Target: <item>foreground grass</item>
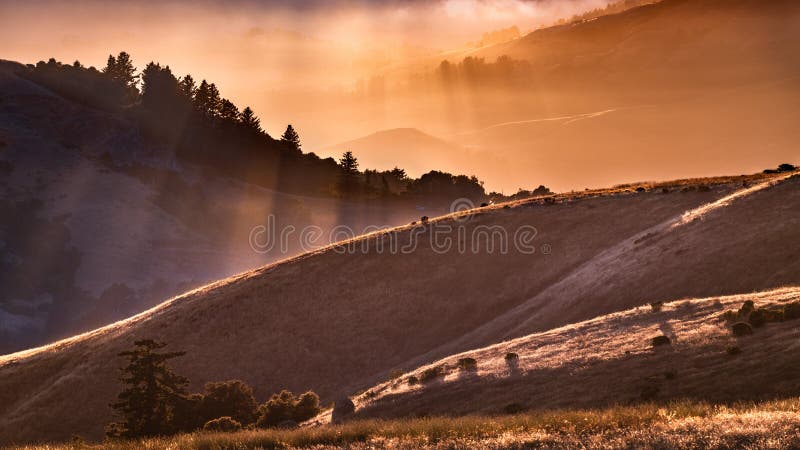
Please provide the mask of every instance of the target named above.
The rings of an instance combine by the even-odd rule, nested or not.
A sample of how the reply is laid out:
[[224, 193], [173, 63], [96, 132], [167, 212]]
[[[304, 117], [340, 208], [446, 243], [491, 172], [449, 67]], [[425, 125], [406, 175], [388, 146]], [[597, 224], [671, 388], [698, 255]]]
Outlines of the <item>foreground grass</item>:
[[497, 449], [558, 448], [590, 448], [605, 449], [628, 448], [731, 448], [800, 448], [800, 398], [788, 400], [728, 406], [716, 406], [702, 403], [678, 402], [665, 405], [648, 404], [635, 406], [621, 406], [596, 410], [578, 410], [550, 411], [491, 417], [444, 417], [391, 420], [361, 420], [339, 425], [328, 425], [290, 430], [249, 430], [233, 433], [194, 433], [165, 438], [92, 444], [75, 443], [21, 447], [17, 450], [90, 448], [119, 450], [148, 449], [237, 449], [336, 448], [359, 449], [383, 448], [406, 449], [418, 448], [439, 449], [486, 448]]

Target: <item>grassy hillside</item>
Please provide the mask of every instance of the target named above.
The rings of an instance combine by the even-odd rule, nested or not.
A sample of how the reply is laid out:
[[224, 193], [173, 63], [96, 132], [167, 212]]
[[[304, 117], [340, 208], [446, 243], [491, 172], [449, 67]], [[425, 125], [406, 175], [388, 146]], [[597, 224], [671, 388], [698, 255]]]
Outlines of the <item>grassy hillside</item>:
[[[356, 240], [352, 252], [342, 252], [343, 244], [265, 267], [184, 294], [134, 318], [47, 347], [0, 357], [0, 433], [6, 442], [39, 439], [66, 439], [75, 432], [96, 439], [110, 418], [109, 402], [119, 390], [115, 372], [122, 363], [115, 355], [140, 338], [156, 338], [189, 353], [175, 362], [175, 369], [191, 378], [194, 389], [211, 380], [239, 378], [253, 385], [259, 399], [284, 387], [296, 391], [314, 389], [326, 402], [386, 380], [390, 369], [415, 367], [451, 354], [500, 342], [512, 329], [521, 336], [537, 329], [549, 329], [656, 299], [685, 297], [696, 292], [744, 292], [800, 283], [799, 273], [791, 262], [797, 248], [784, 244], [798, 240], [797, 185], [800, 179], [780, 175], [693, 181], [680, 184], [637, 192], [631, 187], [529, 200], [470, 211], [471, 217], [445, 217], [428, 224], [408, 226]], [[662, 283], [629, 268], [628, 255], [636, 256], [642, 239], [657, 229], [667, 238], [689, 243], [703, 238], [706, 224], [713, 226], [729, 213], [734, 218], [751, 213], [752, 221], [736, 225], [747, 231], [734, 247], [723, 239], [709, 239], [693, 250], [661, 252], [658, 263], [677, 268], [672, 272], [657, 274]], [[511, 233], [523, 226], [536, 226], [535, 254], [526, 254], [511, 245], [506, 255], [479, 245], [476, 251], [437, 251], [427, 243], [433, 224], [462, 226], [471, 235], [478, 227], [499, 226]], [[558, 303], [573, 301], [572, 296], [556, 297], [549, 292], [569, 277], [579, 278], [580, 303], [570, 303], [569, 313], [549, 314]], [[378, 250], [377, 239], [407, 243], [412, 235], [423, 237], [415, 251], [394, 253]], [[586, 267], [603, 269], [591, 274], [611, 277], [617, 289], [594, 289]], [[727, 269], [697, 279], [697, 270], [723, 256]], [[702, 219], [678, 226], [687, 211], [706, 212]], [[541, 311], [536, 323], [527, 323], [530, 313], [519, 316], [514, 311]], [[739, 191], [723, 205], [713, 203]], [[742, 191], [743, 179], [756, 189]], [[773, 220], [772, 211], [779, 211], [781, 220]], [[759, 239], [772, 233], [774, 240]]]
[[[448, 357], [372, 388], [359, 397], [358, 417], [411, 417], [422, 415], [500, 414], [505, 411], [544, 410], [566, 408], [597, 408], [655, 400], [666, 401], [681, 399], [721, 404], [739, 401], [797, 397], [800, 393], [800, 377], [793, 368], [800, 364], [797, 340], [800, 335], [800, 317], [756, 328], [753, 336], [735, 337], [731, 330], [732, 321], [723, 319], [724, 311], [737, 311], [747, 299], [762, 308], [781, 310], [788, 304], [800, 302], [800, 288], [794, 287], [759, 293], [666, 302], [659, 310], [644, 306]], [[463, 370], [457, 361], [471, 357], [477, 362], [477, 370]], [[424, 383], [426, 370], [442, 367], [441, 374]], [[671, 344], [654, 346], [652, 338], [667, 335]], [[414, 376], [420, 382], [409, 384], [408, 378]], [[515, 353], [519, 358], [507, 359], [508, 353]]]

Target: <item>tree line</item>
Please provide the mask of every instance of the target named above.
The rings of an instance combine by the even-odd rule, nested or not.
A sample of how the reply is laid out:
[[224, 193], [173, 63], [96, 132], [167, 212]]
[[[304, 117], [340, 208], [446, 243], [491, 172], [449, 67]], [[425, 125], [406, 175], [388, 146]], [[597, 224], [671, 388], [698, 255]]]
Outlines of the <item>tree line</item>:
[[284, 192], [308, 195], [341, 197], [353, 200], [380, 199], [406, 199], [410, 200], [467, 197], [477, 201], [486, 195], [478, 178], [433, 171], [417, 179], [411, 179], [399, 168], [387, 171], [359, 170], [357, 158], [350, 152], [345, 152], [339, 161], [303, 152], [299, 132], [290, 124], [279, 139], [272, 138], [263, 128], [260, 119], [249, 106], [240, 108], [222, 95], [215, 83], [203, 79], [198, 83], [190, 73], [179, 78], [167, 65], [151, 61], [139, 72], [130, 55], [124, 51], [115, 56], [109, 55], [105, 68], [84, 67], [79, 61], [66, 65], [53, 59], [28, 66], [28, 71], [23, 75], [65, 97], [84, 105], [122, 115], [134, 121], [147, 138], [173, 151], [179, 161], [200, 166], [209, 171]]
[[185, 351], [167, 352], [161, 351], [167, 344], [150, 339], [136, 340], [133, 349], [117, 354], [127, 359], [127, 365], [121, 369], [120, 381], [126, 386], [111, 405], [121, 419], [106, 426], [107, 437], [128, 439], [157, 436], [164, 436], [201, 429], [216, 431], [234, 431], [244, 427], [267, 428], [279, 426], [294, 426], [317, 415], [321, 410], [318, 396], [310, 391], [296, 397], [290, 392], [285, 390], [271, 396], [265, 403], [257, 404], [251, 387], [239, 380], [206, 383], [202, 393], [188, 393], [189, 380], [173, 371], [167, 363], [172, 359], [185, 355]]

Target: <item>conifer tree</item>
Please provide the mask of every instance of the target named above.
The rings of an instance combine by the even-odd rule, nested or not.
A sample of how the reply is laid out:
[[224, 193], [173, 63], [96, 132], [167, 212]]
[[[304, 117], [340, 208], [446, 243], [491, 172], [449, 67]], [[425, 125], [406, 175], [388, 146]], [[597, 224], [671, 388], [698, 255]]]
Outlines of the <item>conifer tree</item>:
[[245, 127], [256, 131], [261, 132], [262, 130], [260, 123], [260, 119], [257, 118], [252, 110], [248, 105], [241, 113], [239, 117], [239, 122]]
[[128, 358], [128, 365], [121, 370], [122, 374], [120, 380], [127, 386], [118, 396], [118, 401], [109, 405], [123, 416], [123, 421], [110, 424], [106, 431], [109, 436], [131, 438], [169, 434], [175, 431], [175, 407], [186, 398], [187, 379], [174, 373], [167, 364], [168, 360], [184, 355], [186, 352], [174, 352], [158, 353], [166, 344], [147, 339], [136, 341], [134, 350], [121, 352], [117, 355]]
[[301, 145], [299, 135], [290, 123], [282, 136], [280, 140], [288, 147], [298, 153], [302, 152], [301, 151]]

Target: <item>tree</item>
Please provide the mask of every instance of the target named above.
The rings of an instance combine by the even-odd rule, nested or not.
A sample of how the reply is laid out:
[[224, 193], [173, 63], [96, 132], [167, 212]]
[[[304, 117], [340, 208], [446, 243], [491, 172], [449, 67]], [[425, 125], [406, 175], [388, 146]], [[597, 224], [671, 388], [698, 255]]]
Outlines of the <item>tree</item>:
[[250, 129], [254, 130], [258, 132], [262, 132], [260, 121], [255, 115], [252, 109], [248, 106], [240, 113], [239, 120], [240, 124]]
[[339, 187], [340, 194], [344, 196], [351, 196], [355, 194], [358, 187], [358, 162], [357, 160], [351, 151], [346, 151], [339, 161], [340, 172]]
[[168, 110], [175, 105], [177, 99], [178, 87], [178, 81], [168, 66], [162, 68], [159, 63], [150, 62], [142, 72], [142, 103], [144, 107], [154, 110]]
[[179, 91], [186, 99], [192, 99], [194, 96], [197, 88], [194, 79], [188, 74], [179, 81], [178, 87]]
[[123, 416], [123, 422], [111, 423], [106, 431], [110, 436], [132, 438], [168, 434], [175, 431], [174, 415], [176, 407], [186, 396], [187, 379], [174, 373], [167, 364], [168, 360], [184, 355], [186, 352], [159, 352], [166, 344], [147, 339], [136, 341], [133, 350], [121, 352], [117, 355], [128, 359], [128, 365], [121, 370], [122, 374], [120, 380], [127, 386], [118, 396], [118, 401], [109, 405]]
[[353, 176], [358, 174], [358, 167], [359, 165], [357, 160], [351, 151], [347, 150], [349, 151], [344, 152], [341, 159], [339, 160], [339, 164], [344, 174], [349, 176]]
[[298, 153], [301, 153], [301, 145], [299, 135], [290, 123], [281, 138], [281, 142], [291, 149]]
[[239, 118], [239, 113], [238, 109], [232, 102], [227, 99], [222, 99], [220, 103], [219, 112], [219, 118], [224, 121], [237, 122]]
[[121, 51], [116, 58], [112, 55], [109, 55], [106, 66], [102, 72], [111, 79], [117, 82], [123, 87], [127, 89], [135, 89], [137, 80], [136, 69], [129, 54], [127, 52]]
[[255, 419], [257, 404], [251, 387], [245, 383], [239, 380], [229, 380], [229, 381], [205, 383], [202, 404], [202, 414], [205, 421], [211, 420], [227, 416], [245, 425], [253, 423]]

